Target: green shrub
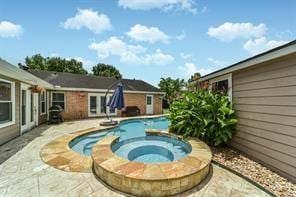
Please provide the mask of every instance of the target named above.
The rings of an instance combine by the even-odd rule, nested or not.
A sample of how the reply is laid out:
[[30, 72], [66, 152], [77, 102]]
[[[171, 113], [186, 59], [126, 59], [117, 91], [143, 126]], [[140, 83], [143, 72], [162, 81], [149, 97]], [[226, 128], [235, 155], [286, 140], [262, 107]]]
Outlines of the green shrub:
[[235, 126], [237, 122], [234, 111], [231, 108], [231, 104], [226, 96], [222, 96], [221, 94], [217, 93], [213, 93], [209, 91], [205, 90], [197, 90], [199, 91], [185, 93], [180, 100], [176, 101], [171, 104], [168, 117], [171, 122], [170, 130], [176, 133], [185, 137], [191, 136], [199, 138], [208, 144], [216, 146], [227, 144], [234, 134], [235, 132]]

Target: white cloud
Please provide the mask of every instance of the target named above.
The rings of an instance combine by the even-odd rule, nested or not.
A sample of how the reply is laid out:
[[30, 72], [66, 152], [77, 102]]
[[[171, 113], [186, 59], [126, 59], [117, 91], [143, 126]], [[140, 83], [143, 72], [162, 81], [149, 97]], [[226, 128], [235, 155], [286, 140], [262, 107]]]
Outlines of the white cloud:
[[8, 21], [1, 21], [0, 24], [0, 37], [3, 38], [9, 38], [18, 37], [22, 34], [23, 30], [22, 26]]
[[193, 58], [191, 53], [190, 55], [188, 52], [188, 54], [181, 52], [180, 54], [181, 58], [186, 59], [184, 60], [192, 59]]
[[95, 50], [96, 51], [99, 58], [100, 59], [104, 59], [112, 55], [122, 57], [128, 55], [126, 56], [131, 56], [131, 54], [133, 54], [144, 53], [146, 50], [147, 49], [139, 45], [129, 45], [124, 42], [120, 39], [116, 37], [110, 37], [108, 40], [99, 42], [99, 43], [94, 42], [89, 45], [89, 49]]
[[150, 64], [165, 65], [170, 63], [174, 61], [174, 59], [171, 55], [163, 53], [160, 49], [157, 49], [155, 53], [153, 54], [148, 54], [144, 57], [144, 61], [146, 64]]
[[227, 63], [227, 62], [219, 60], [212, 58], [208, 58], [207, 60], [215, 67], [221, 67], [226, 65]]
[[186, 33], [183, 31], [182, 33], [176, 36], [176, 39], [182, 41], [180, 40], [184, 40], [186, 37]]
[[128, 8], [134, 10], [143, 10], [160, 9], [164, 11], [179, 10], [181, 10], [189, 12], [193, 14], [197, 14], [197, 9], [193, 0], [119, 0], [118, 3], [119, 6], [124, 8]]
[[210, 27], [208, 30], [207, 34], [212, 37], [216, 38], [222, 41], [227, 42], [231, 41], [235, 39], [240, 38], [248, 39], [261, 37], [266, 34], [267, 28], [265, 24], [254, 25], [251, 23], [233, 23], [228, 22], [216, 27]]
[[145, 48], [140, 45], [130, 45], [126, 43], [120, 39], [116, 37], [110, 37], [108, 40], [99, 42], [99, 43], [94, 42], [89, 45], [89, 49], [94, 50], [96, 51], [99, 59], [104, 59], [110, 56], [117, 56], [119, 57], [121, 62], [125, 63], [136, 64], [148, 64], [146, 65], [152, 64], [163, 65], [171, 63], [174, 59], [171, 55], [163, 53], [160, 49], [157, 49], [155, 53], [151, 54], [145, 54], [146, 50], [146, 48]]
[[213, 72], [213, 70], [208, 68], [202, 68], [198, 69], [195, 65], [194, 63], [185, 63], [185, 65], [177, 68], [181, 71], [181, 75], [187, 79], [195, 73], [199, 72], [202, 76], [207, 74]]
[[148, 27], [143, 25], [137, 24], [132, 27], [131, 27], [129, 32], [127, 32], [127, 35], [131, 38], [137, 41], [141, 41], [153, 43], [161, 41], [162, 42], [167, 43], [169, 39], [169, 36], [160, 30], [156, 27]]
[[98, 34], [104, 31], [109, 30], [112, 28], [111, 22], [107, 15], [96, 12], [98, 11], [94, 11], [91, 9], [78, 9], [78, 11], [74, 17], [69, 18], [63, 23], [62, 24], [65, 29], [78, 29], [78, 30], [84, 27], [97, 34]]
[[254, 55], [259, 53], [276, 47], [284, 44], [288, 42], [289, 41], [279, 40], [267, 40], [266, 37], [262, 37], [260, 38], [259, 38], [252, 40], [251, 39], [246, 42], [243, 47], [246, 50], [251, 54]]

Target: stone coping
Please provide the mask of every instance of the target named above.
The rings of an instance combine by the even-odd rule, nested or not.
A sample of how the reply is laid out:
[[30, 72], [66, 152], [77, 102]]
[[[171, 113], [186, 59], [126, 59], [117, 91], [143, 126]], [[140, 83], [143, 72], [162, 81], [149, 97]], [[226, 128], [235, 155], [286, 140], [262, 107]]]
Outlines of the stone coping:
[[[63, 135], [53, 140], [47, 144], [41, 149], [40, 154], [41, 159], [47, 164], [61, 170], [69, 172], [92, 172], [92, 158], [89, 156], [83, 155], [76, 152], [69, 147], [70, 142], [78, 137], [92, 133], [105, 131], [107, 129], [111, 129], [116, 127], [119, 125], [113, 126], [100, 126], [100, 122], [98, 119], [98, 126], [78, 131]], [[140, 116], [134, 117], [116, 118], [117, 121], [122, 122], [126, 120], [142, 119], [149, 118], [153, 118], [164, 117], [164, 115], [155, 115], [151, 116]]]
[[[117, 136], [108, 136], [95, 144], [92, 154], [94, 171], [97, 176], [109, 185], [116, 189], [130, 194], [144, 196], [161, 196], [174, 195], [192, 188], [202, 181], [208, 173], [212, 157], [211, 149], [204, 143], [198, 139], [192, 138], [187, 139], [187, 142], [191, 145], [192, 149], [191, 153], [179, 160], [166, 163], [153, 164], [130, 161], [124, 158], [117, 156], [111, 149], [113, 143], [115, 143], [119, 140]], [[176, 137], [177, 136], [166, 133], [154, 131], [147, 131], [148, 135], [156, 135], [172, 137]]]

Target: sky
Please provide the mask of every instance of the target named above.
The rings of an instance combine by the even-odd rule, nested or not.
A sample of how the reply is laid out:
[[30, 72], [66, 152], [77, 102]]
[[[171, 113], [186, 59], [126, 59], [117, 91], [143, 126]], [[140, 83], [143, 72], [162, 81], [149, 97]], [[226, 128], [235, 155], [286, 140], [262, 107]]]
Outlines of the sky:
[[33, 0], [20, 1], [14, 0], [2, 0], [0, 4], [0, 57], [9, 62], [16, 65], [20, 62], [24, 62], [25, 57], [39, 53], [46, 57], [57, 56], [64, 58], [73, 58], [83, 63], [85, 69], [90, 72], [92, 66], [98, 63], [105, 63], [114, 65], [122, 74], [124, 78], [141, 79], [154, 85], [158, 84], [161, 77], [183, 78], [188, 79], [194, 72], [199, 72], [204, 75], [290, 41], [296, 39], [296, 0], [251, 0], [245, 1], [229, 0], [225, 1], [209, 0], [62, 0], [41, 1]]

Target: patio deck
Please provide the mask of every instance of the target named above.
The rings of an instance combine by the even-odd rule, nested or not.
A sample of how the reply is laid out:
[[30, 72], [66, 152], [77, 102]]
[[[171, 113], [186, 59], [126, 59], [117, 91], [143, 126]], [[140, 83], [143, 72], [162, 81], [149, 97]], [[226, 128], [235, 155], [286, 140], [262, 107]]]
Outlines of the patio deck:
[[[40, 157], [40, 151], [42, 147], [60, 135], [74, 132], [80, 130], [99, 126], [99, 119], [91, 119], [82, 121], [66, 122], [61, 124], [52, 126], [44, 125], [34, 129], [26, 134], [13, 140], [6, 144], [0, 146], [0, 177], [0, 196], [61, 196], [126, 196], [126, 195], [113, 190], [96, 179], [92, 173], [64, 172], [48, 165], [43, 162]], [[219, 166], [212, 164], [211, 174], [197, 187], [180, 195], [181, 196], [270, 196], [263, 191], [242, 178]]]

